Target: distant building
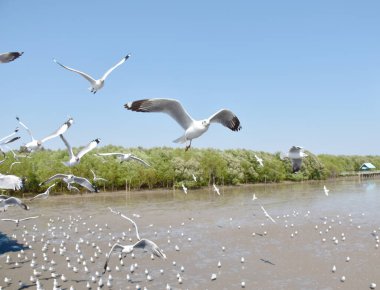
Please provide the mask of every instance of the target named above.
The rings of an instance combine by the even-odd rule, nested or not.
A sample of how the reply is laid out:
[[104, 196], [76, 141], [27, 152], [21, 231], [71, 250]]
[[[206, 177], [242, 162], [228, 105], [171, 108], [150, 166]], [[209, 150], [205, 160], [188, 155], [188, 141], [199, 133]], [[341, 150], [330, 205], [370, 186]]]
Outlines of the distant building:
[[367, 171], [374, 170], [377, 168], [371, 163], [363, 163], [360, 167], [359, 169], [362, 171]]

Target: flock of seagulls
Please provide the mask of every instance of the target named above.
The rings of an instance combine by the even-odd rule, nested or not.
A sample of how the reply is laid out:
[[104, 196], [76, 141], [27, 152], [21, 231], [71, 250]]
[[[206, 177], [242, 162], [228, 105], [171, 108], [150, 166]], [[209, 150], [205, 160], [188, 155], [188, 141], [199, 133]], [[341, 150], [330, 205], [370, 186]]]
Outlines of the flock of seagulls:
[[[153, 98], [133, 101], [125, 104], [124, 108], [131, 111], [151, 113], [155, 112], [167, 114], [179, 124], [184, 130], [184, 134], [172, 142], [185, 144], [185, 152], [191, 148], [193, 139], [201, 137], [209, 128], [212, 123], [218, 123], [235, 132], [240, 131], [242, 127], [239, 119], [234, 112], [228, 109], [221, 109], [204, 120], [195, 120], [187, 112], [178, 99]], [[109, 270], [110, 259], [117, 252], [121, 264], [125, 255], [129, 255], [134, 259], [134, 250], [139, 249], [150, 252], [152, 260], [155, 256], [167, 261], [167, 255], [162, 248], [158, 246], [156, 242], [146, 238], [141, 238], [136, 222], [127, 216], [109, 208], [111, 212], [132, 223], [135, 229], [137, 241], [124, 244], [119, 240], [113, 239], [109, 244], [110, 249], [106, 255], [102, 274], [98, 273], [97, 278], [91, 277], [92, 282], [97, 281], [99, 289], [104, 286], [102, 275]], [[78, 165], [83, 157], [98, 146], [100, 138], [93, 139], [75, 155], [72, 148], [64, 135], [69, 130], [75, 121], [71, 117], [52, 133], [41, 139], [35, 139], [30, 129], [16, 116], [19, 126], [25, 129], [29, 135], [31, 140], [23, 146], [29, 154], [40, 149], [49, 140], [59, 137], [67, 149], [69, 160], [62, 163], [68, 167], [74, 167]], [[81, 191], [75, 185], [80, 186], [91, 192], [99, 192], [95, 182], [107, 182], [107, 180], [96, 175], [94, 170], [90, 169], [93, 176], [93, 183], [86, 178], [71, 174], [57, 173], [39, 184], [39, 186], [50, 185], [45, 191], [34, 196], [29, 201], [43, 200], [48, 198], [52, 189], [57, 185], [49, 183], [59, 180], [66, 183], [68, 190]], [[128, 54], [106, 72], [100, 79], [96, 79], [81, 71], [65, 66], [54, 59], [55, 63], [67, 70], [77, 73], [91, 83], [89, 90], [94, 94], [104, 87], [104, 82], [111, 72], [125, 62], [131, 56]], [[0, 139], [0, 152], [4, 157], [0, 164], [6, 159], [5, 148], [11, 151], [16, 161], [11, 164], [10, 171], [15, 164], [20, 164], [19, 158], [28, 156], [17, 155], [8, 145], [20, 139], [16, 135], [20, 128], [16, 128], [13, 132]], [[303, 158], [308, 156], [300, 146], [292, 146], [287, 153], [280, 157], [290, 159], [293, 172], [297, 173], [301, 169]], [[135, 161], [145, 167], [152, 167], [150, 163], [131, 153], [108, 152], [94, 154], [100, 157], [115, 157], [121, 162]], [[17, 191], [23, 188], [24, 180], [14, 175], [0, 174], [0, 189]], [[0, 194], [0, 209], [6, 211], [9, 207], [16, 206], [24, 210], [31, 209], [20, 198]], [[9, 63], [20, 57], [23, 52], [9, 52], [0, 54], [0, 63]], [[5, 222], [14, 222], [18, 227], [21, 222], [36, 219], [41, 216], [31, 216], [17, 219], [6, 218], [0, 219]], [[36, 269], [30, 281], [36, 284], [38, 290], [42, 289], [38, 278], [41, 274]], [[79, 255], [79, 260], [84, 266], [84, 272], [89, 273], [86, 262], [82, 256], [79, 244], [75, 247]], [[260, 208], [267, 219], [276, 225], [276, 221], [260, 203]], [[259, 156], [254, 155], [259, 166], [264, 168], [264, 159]], [[222, 195], [214, 181], [211, 188], [218, 196]], [[63, 256], [66, 250], [63, 240], [60, 247], [60, 252]], [[188, 195], [188, 189], [182, 181], [181, 186], [184, 193]], [[67, 257], [68, 268], [78, 273], [70, 263], [70, 258]], [[52, 276], [55, 280], [53, 289], [59, 289], [58, 284], [52, 270]], [[98, 248], [93, 256], [97, 257], [103, 252]], [[178, 272], [178, 281], [181, 285], [183, 281], [181, 274]], [[49, 225], [53, 238], [56, 228]], [[110, 289], [113, 280], [109, 277], [107, 284]], [[329, 190], [324, 186], [324, 195], [329, 196]], [[212, 273], [211, 280], [217, 280], [218, 275]], [[45, 252], [49, 242], [45, 242], [42, 252]], [[147, 281], [152, 279], [147, 269]], [[61, 279], [64, 283], [67, 279], [62, 273]], [[175, 245], [174, 249], [179, 253], [180, 247]], [[197, 177], [192, 173], [193, 180], [197, 183]], [[252, 201], [259, 199], [253, 193]], [[268, 260], [261, 259], [269, 264], [276, 265]], [[131, 266], [131, 273], [133, 272], [137, 264]], [[244, 289], [246, 285], [243, 280], [240, 285]], [[35, 270], [35, 264], [32, 259], [31, 266]], [[241, 263], [245, 264], [245, 259], [241, 256]], [[64, 237], [69, 240], [69, 236], [64, 232]], [[4, 280], [7, 284], [11, 284], [10, 280]], [[293, 232], [292, 237], [296, 236], [297, 232]], [[93, 236], [96, 232], [89, 230]], [[50, 262], [52, 268], [56, 263]], [[219, 261], [217, 268], [222, 267]], [[181, 273], [185, 272], [182, 266]], [[126, 279], [130, 281], [128, 274]], [[191, 242], [190, 237], [187, 242]], [[175, 260], [172, 265], [176, 265]], [[169, 285], [168, 289], [172, 289]]]

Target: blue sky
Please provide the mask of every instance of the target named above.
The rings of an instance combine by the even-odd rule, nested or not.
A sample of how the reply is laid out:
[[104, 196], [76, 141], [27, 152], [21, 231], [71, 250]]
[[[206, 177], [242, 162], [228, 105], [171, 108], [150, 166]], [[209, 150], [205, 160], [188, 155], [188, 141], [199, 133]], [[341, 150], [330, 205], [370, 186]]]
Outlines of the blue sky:
[[[71, 115], [76, 122], [67, 133], [67, 139], [75, 146], [84, 145], [94, 138], [102, 138], [101, 145], [113, 144], [127, 147], [180, 146], [171, 142], [183, 134], [182, 128], [164, 114], [144, 114], [127, 111], [122, 107], [126, 102], [143, 98], [174, 98], [180, 100], [194, 118], [202, 119], [222, 108], [230, 108], [241, 120], [243, 128], [238, 134], [218, 125], [212, 125], [207, 133], [193, 142], [193, 147], [242, 148], [271, 152], [284, 151], [293, 145], [300, 145], [315, 153], [344, 154], [380, 154], [380, 126], [377, 118], [380, 105], [380, 56], [379, 17], [380, 5], [378, 1], [127, 1], [35, 1], [1, 0], [0, 5], [2, 29], [0, 51], [25, 51], [24, 55], [14, 63], [0, 65], [0, 97], [1, 119], [0, 136], [7, 135], [17, 124], [14, 116], [19, 116], [32, 130], [36, 138], [41, 138], [53, 131]], [[89, 83], [77, 75], [61, 68], [52, 61], [54, 57], [64, 64], [86, 72], [97, 78], [129, 52], [133, 55], [110, 75], [103, 89], [94, 95], [88, 91]], [[46, 148], [64, 148], [60, 139], [47, 142]], [[23, 130], [20, 145], [30, 140]]]

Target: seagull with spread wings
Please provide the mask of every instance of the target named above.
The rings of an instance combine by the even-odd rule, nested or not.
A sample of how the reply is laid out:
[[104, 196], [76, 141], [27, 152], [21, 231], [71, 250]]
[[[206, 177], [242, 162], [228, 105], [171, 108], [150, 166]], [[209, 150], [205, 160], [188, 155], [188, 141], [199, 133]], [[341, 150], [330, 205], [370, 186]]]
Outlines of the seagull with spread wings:
[[8, 52], [4, 53], [0, 53], [0, 63], [7, 63], [11, 62], [20, 57], [23, 53], [24, 52]]
[[28, 151], [33, 151], [41, 148], [43, 143], [64, 133], [68, 130], [73, 123], [73, 118], [70, 117], [67, 121], [62, 124], [57, 130], [46, 137], [40, 140], [36, 140], [33, 136], [33, 135], [30, 129], [22, 122], [21, 122], [19, 117], [15, 117], [19, 123], [28, 133], [31, 138], [31, 141], [24, 145]]
[[20, 190], [23, 186], [23, 182], [22, 178], [19, 177], [14, 175], [4, 175], [0, 173], [0, 189], [1, 189]]
[[31, 219], [35, 219], [39, 217], [40, 216], [31, 216], [33, 217], [29, 217], [18, 219], [11, 219], [5, 218], [0, 220], [5, 221], [15, 222], [17, 227], [18, 227], [20, 222], [23, 221], [29, 220]]
[[[2, 153], [5, 159], [5, 153], [2, 148], [1, 146], [4, 145], [6, 145], [15, 141], [21, 138], [19, 136], [15, 137], [13, 137], [19, 130], [19, 128], [17, 126], [16, 129], [10, 134], [2, 138], [0, 138], [0, 153]], [[12, 137], [14, 138], [11, 138]]]
[[47, 199], [49, 196], [51, 188], [55, 186], [56, 185], [55, 183], [50, 186], [48, 188], [45, 192], [38, 194], [30, 199], [30, 201], [34, 200], [35, 199]]
[[255, 154], [254, 157], [255, 155], [256, 160], [259, 164], [262, 168], [264, 166], [263, 161], [263, 159], [259, 157]]
[[231, 111], [227, 109], [222, 109], [206, 119], [200, 120], [194, 120], [186, 111], [178, 100], [172, 99], [158, 99], [145, 99], [127, 103], [123, 106], [129, 110], [139, 112], [160, 112], [165, 113], [172, 117], [185, 131], [184, 135], [172, 142], [178, 143], [185, 143], [189, 140], [189, 145], [186, 146], [186, 151], [190, 148], [192, 140], [199, 137], [207, 131], [211, 123], [219, 123], [233, 131], [239, 131], [241, 128], [240, 122], [237, 116]]
[[91, 171], [93, 175], [93, 180], [94, 182], [101, 181], [107, 182], [108, 180], [105, 179], [97, 176], [93, 170], [91, 168], [90, 172]]
[[125, 153], [114, 152], [110, 153], [98, 153], [94, 155], [101, 156], [116, 156], [120, 162], [121, 163], [125, 161], [129, 161], [133, 160], [139, 162], [145, 166], [147, 167], [151, 167], [150, 166], [147, 162], [142, 159], [131, 153]]
[[115, 251], [119, 252], [123, 254], [129, 254], [133, 252], [133, 250], [137, 248], [150, 250], [154, 255], [160, 258], [166, 259], [166, 256], [160, 248], [153, 241], [146, 239], [142, 239], [140, 240], [134, 244], [128, 245], [122, 245], [118, 243], [115, 243], [108, 254], [107, 257], [104, 267], [104, 271], [103, 273], [106, 271], [108, 263], [112, 253]]
[[86, 154], [95, 148], [96, 148], [100, 141], [100, 139], [98, 138], [93, 140], [88, 144], [81, 150], [79, 151], [77, 155], [74, 154], [71, 146], [61, 133], [60, 137], [66, 146], [69, 154], [69, 161], [65, 162], [63, 162], [63, 164], [69, 167], [75, 166], [75, 165], [79, 164], [81, 158]]
[[10, 196], [11, 197], [5, 196], [1, 196], [0, 201], [0, 209], [6, 210], [9, 206], [18, 206], [25, 210], [29, 210], [29, 207], [18, 198]]
[[297, 146], [292, 146], [289, 150], [289, 152], [283, 156], [281, 157], [289, 158], [292, 164], [292, 168], [293, 172], [294, 173], [298, 172], [301, 168], [302, 164], [302, 160], [303, 158], [308, 156], [307, 154], [303, 152], [303, 147]]
[[76, 183], [86, 188], [91, 192], [98, 192], [98, 191], [97, 187], [91, 184], [86, 178], [80, 177], [70, 174], [71, 175], [63, 174], [55, 174], [55, 175], [51, 177], [43, 182], [39, 184], [41, 186], [54, 180], [59, 179], [60, 179], [66, 183], [69, 190], [73, 189], [72, 183]]
[[89, 89], [94, 94], [104, 86], [104, 84], [105, 80], [112, 71], [119, 66], [125, 62], [130, 56], [130, 54], [128, 54], [128, 55], [124, 57], [115, 65], [108, 70], [100, 79], [96, 80], [94, 78], [87, 74], [81, 71], [65, 66], [57, 61], [56, 59], [53, 59], [55, 63], [68, 70], [76, 73], [80, 75], [90, 82], [91, 86]]

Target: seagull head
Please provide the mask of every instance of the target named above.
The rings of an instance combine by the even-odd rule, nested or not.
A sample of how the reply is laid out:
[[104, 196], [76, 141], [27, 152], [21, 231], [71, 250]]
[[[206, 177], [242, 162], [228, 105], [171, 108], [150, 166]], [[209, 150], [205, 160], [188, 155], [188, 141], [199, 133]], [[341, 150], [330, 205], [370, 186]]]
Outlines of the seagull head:
[[94, 140], [96, 143], [99, 143], [101, 139], [99, 138], [98, 138]]
[[203, 120], [202, 119], [201, 123], [204, 127], [208, 127], [210, 125], [210, 121], [207, 119]]

